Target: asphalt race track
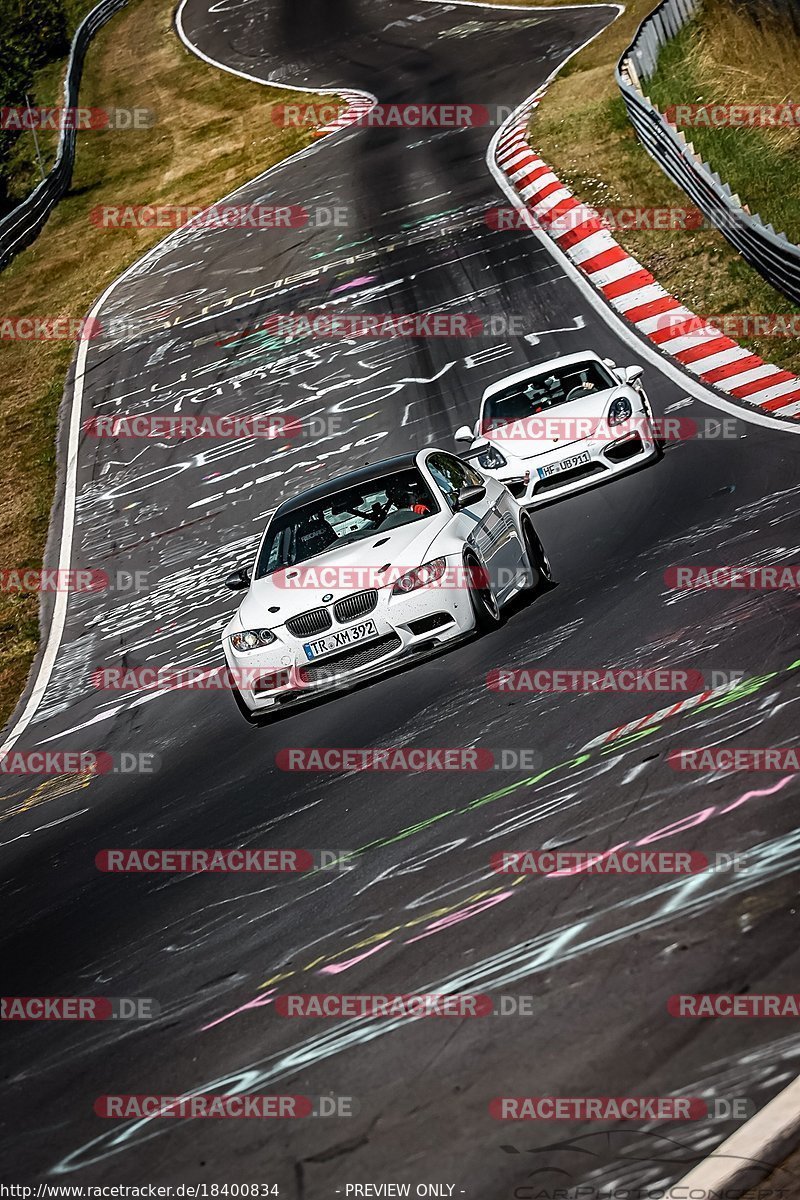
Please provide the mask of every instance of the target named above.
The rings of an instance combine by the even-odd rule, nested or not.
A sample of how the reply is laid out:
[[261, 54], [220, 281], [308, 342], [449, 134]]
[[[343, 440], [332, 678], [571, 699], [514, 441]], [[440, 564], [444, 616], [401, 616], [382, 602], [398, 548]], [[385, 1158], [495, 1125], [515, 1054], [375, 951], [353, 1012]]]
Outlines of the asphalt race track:
[[[3, 994], [154, 997], [161, 1015], [150, 1021], [97, 1024], [34, 1022], [2, 1025], [2, 1174], [7, 1180], [76, 1183], [272, 1183], [297, 1200], [342, 1196], [347, 1185], [388, 1182], [453, 1185], [452, 1195], [498, 1200], [574, 1185], [655, 1187], [679, 1179], [739, 1122], [501, 1123], [488, 1114], [492, 1096], [744, 1096], [759, 1108], [797, 1073], [800, 1039], [791, 1020], [678, 1020], [666, 1011], [672, 992], [792, 992], [797, 976], [798, 777], [787, 773], [677, 772], [665, 760], [670, 749], [695, 745], [788, 746], [796, 735], [800, 646], [791, 591], [672, 591], [663, 573], [676, 564], [797, 562], [800, 440], [782, 428], [737, 419], [735, 438], [670, 441], [662, 462], [535, 514], [559, 584], [527, 606], [517, 605], [499, 632], [260, 729], [246, 725], [229, 695], [219, 691], [106, 692], [91, 683], [98, 666], [218, 665], [218, 633], [240, 600], [221, 581], [250, 558], [266, 517], [280, 500], [345, 469], [430, 443], [453, 449], [453, 430], [473, 420], [483, 387], [524, 364], [589, 347], [623, 365], [642, 361], [653, 410], [707, 422], [727, 415], [682, 391], [616, 336], [546, 248], [528, 232], [492, 230], [483, 214], [504, 201], [486, 166], [491, 127], [462, 131], [342, 131], [264, 175], [230, 198], [238, 204], [340, 205], [349, 215], [346, 228], [183, 230], [169, 237], [114, 288], [99, 314], [105, 332], [89, 344], [82, 415], [279, 412], [327, 421], [326, 434], [282, 443], [82, 438], [78, 462], [74, 566], [147, 574], [142, 591], [74, 595], [47, 695], [17, 746], [157, 754], [154, 773], [2, 781]], [[271, 0], [189, 0], [182, 17], [186, 36], [204, 56], [260, 78], [313, 86], [362, 88], [386, 100], [450, 98], [513, 108], [615, 14], [612, 6], [525, 11], [425, 3], [369, 4], [315, 38], [278, 19]], [[648, 666], [744, 673], [748, 686], [581, 755], [588, 741], [682, 698], [634, 694], [501, 694], [485, 686], [493, 668]], [[475, 312], [486, 321], [521, 313], [525, 335], [369, 342], [236, 336], [274, 314], [336, 301], [349, 312]], [[605, 850], [671, 828], [658, 847], [746, 855], [747, 869], [673, 879], [642, 876], [506, 877], [490, 870], [491, 853], [524, 847]], [[299, 875], [111, 875], [95, 869], [99, 849], [123, 847], [304, 847], [354, 851], [350, 869]], [[354, 1097], [355, 1115], [288, 1121], [106, 1120], [92, 1112], [98, 1095], [238, 1091]], [[533, 996], [531, 1015], [469, 1020], [283, 1019], [273, 1008], [277, 994], [324, 991], [382, 993], [473, 991]], [[474, 747], [528, 751], [527, 765], [478, 773], [308, 774], [278, 770], [275, 755], [284, 747]]]

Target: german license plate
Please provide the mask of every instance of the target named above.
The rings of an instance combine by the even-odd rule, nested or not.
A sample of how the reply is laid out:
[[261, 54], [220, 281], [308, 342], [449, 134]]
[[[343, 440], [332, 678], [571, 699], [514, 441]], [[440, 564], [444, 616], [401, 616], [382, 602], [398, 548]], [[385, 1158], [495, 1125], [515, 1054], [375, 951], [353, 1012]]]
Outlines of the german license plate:
[[378, 631], [374, 620], [368, 620], [341, 630], [309, 643], [304, 644], [304, 650], [307, 658], [311, 660], [362, 641], [377, 637]]
[[548, 478], [556, 474], [564, 472], [584, 464], [588, 464], [591, 460], [591, 456], [589, 452], [583, 452], [581, 453], [544, 466], [537, 469], [539, 477], [543, 479]]

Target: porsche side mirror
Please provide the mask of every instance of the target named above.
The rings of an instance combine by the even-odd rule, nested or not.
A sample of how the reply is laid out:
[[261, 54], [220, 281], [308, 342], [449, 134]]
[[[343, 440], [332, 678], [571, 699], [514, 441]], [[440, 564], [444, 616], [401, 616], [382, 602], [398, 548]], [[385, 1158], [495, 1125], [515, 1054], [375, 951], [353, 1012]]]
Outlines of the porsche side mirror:
[[457, 494], [455, 506], [456, 512], [480, 501], [486, 496], [486, 487], [482, 485], [471, 485], [461, 488]]
[[251, 572], [250, 568], [239, 568], [228, 575], [225, 579], [225, 586], [230, 589], [235, 591], [242, 590], [249, 588], [251, 580]]
[[643, 368], [637, 365], [633, 365], [622, 369], [620, 373], [625, 383], [633, 383], [643, 375]]
[[465, 442], [470, 443], [473, 439], [473, 434], [471, 430], [468, 426], [464, 425], [457, 429], [454, 435], [454, 440], [457, 442]]

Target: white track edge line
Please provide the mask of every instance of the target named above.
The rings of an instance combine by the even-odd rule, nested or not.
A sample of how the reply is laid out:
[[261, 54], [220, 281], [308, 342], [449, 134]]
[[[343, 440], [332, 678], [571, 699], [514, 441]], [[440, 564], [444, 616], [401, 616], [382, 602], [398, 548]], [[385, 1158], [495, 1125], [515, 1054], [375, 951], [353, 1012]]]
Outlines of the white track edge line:
[[[78, 459], [88, 338], [80, 341], [76, 359], [69, 413], [69, 429], [64, 490], [64, 504], [58, 554], [58, 570], [69, 570], [74, 532]], [[11, 727], [0, 747], [0, 759], [4, 758], [29, 726], [43, 698], [50, 681], [65, 629], [69, 592], [57, 591], [43, 654], [38, 664], [29, 696], [20, 715]], [[340, 89], [286, 84], [258, 78], [217, 62], [192, 45], [183, 30], [182, 17], [187, 0], [181, 0], [175, 19], [175, 25], [180, 39], [191, 52], [210, 65], [258, 84], [290, 91], [317, 94], [341, 95], [343, 90], [363, 97], [372, 104], [378, 102], [372, 94], [353, 88]], [[87, 318], [87, 323], [96, 318], [111, 293], [135, 271], [139, 270], [153, 256], [163, 250], [164, 244], [187, 230], [180, 228], [170, 232], [112, 281], [94, 304]], [[250, 180], [241, 184], [213, 204], [220, 204], [244, 188], [252, 185], [293, 160], [316, 151], [325, 139], [321, 139], [274, 164]], [[69, 378], [65, 386], [65, 395], [69, 387]]]

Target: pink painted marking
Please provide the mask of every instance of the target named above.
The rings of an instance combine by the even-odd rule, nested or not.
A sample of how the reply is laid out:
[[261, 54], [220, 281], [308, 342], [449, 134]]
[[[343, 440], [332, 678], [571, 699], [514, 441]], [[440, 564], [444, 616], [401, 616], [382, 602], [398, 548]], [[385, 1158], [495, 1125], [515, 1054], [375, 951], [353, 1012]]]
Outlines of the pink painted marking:
[[324, 967], [320, 968], [319, 974], [337, 974], [346, 970], [374, 954], [391, 943], [394, 939], [387, 939], [361, 954], [347, 960]]
[[365, 277], [361, 277], [333, 289], [330, 293], [331, 295], [365, 284], [377, 281], [378, 277], [376, 276], [367, 276]]
[[271, 988], [270, 990], [255, 998], [244, 1005], [227, 1013], [219, 1018], [202, 1027], [200, 1031], [205, 1031], [221, 1023], [242, 1012], [252, 1009], [260, 1008], [272, 1003], [276, 988]]

